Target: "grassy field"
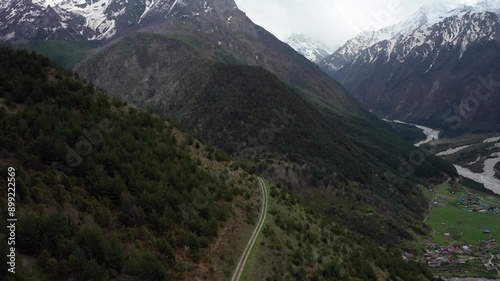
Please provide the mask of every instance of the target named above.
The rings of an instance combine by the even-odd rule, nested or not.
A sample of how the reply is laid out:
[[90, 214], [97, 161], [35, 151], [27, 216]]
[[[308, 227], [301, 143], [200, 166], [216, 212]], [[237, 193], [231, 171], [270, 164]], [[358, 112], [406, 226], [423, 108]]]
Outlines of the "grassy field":
[[[480, 245], [482, 240], [490, 238], [490, 235], [485, 234], [484, 230], [489, 229], [492, 237], [498, 240], [500, 237], [500, 216], [492, 213], [484, 213], [470, 212], [465, 209], [465, 205], [461, 203], [461, 199], [466, 197], [466, 190], [461, 188], [455, 193], [450, 192], [451, 187], [449, 182], [437, 187], [432, 202], [432, 213], [427, 223], [434, 229], [432, 235], [435, 243], [444, 245], [459, 242], [462, 244]], [[476, 194], [490, 203], [500, 206], [500, 201], [498, 198], [478, 193], [478, 192], [467, 190]], [[445, 233], [451, 234], [451, 237], [445, 237]]]

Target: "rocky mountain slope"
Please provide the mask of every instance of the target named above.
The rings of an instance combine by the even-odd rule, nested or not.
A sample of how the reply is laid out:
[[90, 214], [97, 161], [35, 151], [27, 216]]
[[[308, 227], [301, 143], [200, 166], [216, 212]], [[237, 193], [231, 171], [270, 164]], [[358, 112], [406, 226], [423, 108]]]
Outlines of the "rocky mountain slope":
[[240, 12], [233, 1], [210, 1], [152, 0], [55, 0], [48, 1], [43, 0], [7, 0], [0, 3], [0, 40], [101, 40], [106, 39], [148, 26], [152, 22], [170, 19], [195, 21], [203, 25], [196, 27], [201, 31], [209, 31], [216, 26], [207, 25], [206, 19], [222, 18], [229, 25], [238, 26], [238, 20], [231, 14]]
[[[499, 1], [494, 1], [480, 1], [476, 6], [465, 6], [450, 10], [441, 6], [425, 7], [420, 10], [407, 21], [375, 32], [367, 32], [349, 41], [332, 55], [324, 59], [320, 64], [322, 69], [340, 82], [371, 111], [385, 117], [424, 123], [437, 127], [442, 127], [454, 134], [474, 128], [481, 130], [495, 129], [500, 119], [500, 113], [494, 105], [499, 101], [497, 95], [498, 65], [492, 61], [498, 61], [500, 46]], [[482, 92], [477, 96], [476, 91], [479, 87]]]
[[144, 0], [136, 1], [108, 0], [61, 0], [55, 1], [33, 0], [18, 1], [14, 0], [6, 0], [0, 6], [0, 14], [2, 19], [0, 23], [0, 35], [3, 40], [21, 40], [25, 39], [46, 40], [97, 40], [109, 38], [139, 23], [147, 12], [152, 12], [151, 8], [152, 2]]
[[304, 34], [293, 34], [287, 39], [286, 43], [298, 52], [303, 55], [312, 62], [317, 63], [326, 57], [333, 53], [332, 48], [321, 42], [313, 39]]

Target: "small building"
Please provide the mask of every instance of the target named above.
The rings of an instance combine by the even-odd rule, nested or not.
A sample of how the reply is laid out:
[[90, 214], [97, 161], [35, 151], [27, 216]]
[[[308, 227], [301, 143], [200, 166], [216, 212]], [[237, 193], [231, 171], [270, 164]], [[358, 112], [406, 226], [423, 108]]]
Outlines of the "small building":
[[490, 272], [488, 271], [493, 271], [497, 269], [496, 266], [490, 263], [487, 263], [483, 265], [485, 270], [485, 271]]
[[484, 232], [486, 234], [491, 234], [491, 231], [489, 229], [485, 229]]
[[406, 260], [413, 260], [415, 257], [413, 254], [405, 252], [403, 255], [403, 259]]
[[428, 260], [428, 265], [430, 268], [434, 268], [439, 267], [443, 264], [440, 261], [436, 260], [431, 260], [429, 262]]

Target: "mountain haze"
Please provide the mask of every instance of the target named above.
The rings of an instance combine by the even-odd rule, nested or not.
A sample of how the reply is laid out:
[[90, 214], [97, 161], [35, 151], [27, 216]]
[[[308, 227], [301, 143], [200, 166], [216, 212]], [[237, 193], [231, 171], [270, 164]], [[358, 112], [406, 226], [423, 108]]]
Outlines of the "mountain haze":
[[287, 39], [286, 43], [296, 50], [298, 52], [303, 55], [311, 61], [317, 63], [332, 53], [333, 53], [332, 48], [321, 42], [313, 39], [303, 34], [293, 34]]

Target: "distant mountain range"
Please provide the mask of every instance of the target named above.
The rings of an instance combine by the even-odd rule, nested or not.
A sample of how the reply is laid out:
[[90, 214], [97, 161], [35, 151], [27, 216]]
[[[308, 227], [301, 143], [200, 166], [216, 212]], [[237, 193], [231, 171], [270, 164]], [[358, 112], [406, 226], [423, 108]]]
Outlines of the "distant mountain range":
[[287, 39], [286, 43], [291, 46], [291, 47], [311, 61], [317, 63], [326, 57], [333, 53], [334, 48], [328, 46], [324, 43], [320, 41], [311, 38], [304, 34], [293, 34]]
[[[473, 99], [476, 90], [484, 80], [499, 81], [500, 65], [494, 62], [500, 61], [500, 26], [499, 22], [500, 8], [500, 0], [481, 1], [473, 6], [462, 6], [451, 10], [443, 5], [436, 5], [423, 7], [406, 21], [377, 31], [365, 32], [348, 41], [336, 51], [319, 63], [322, 69], [342, 84], [372, 112], [384, 117], [423, 123], [458, 133], [473, 130], [494, 130], [500, 122], [500, 111], [497, 105], [500, 100], [497, 94], [488, 95], [488, 100]], [[492, 91], [498, 93], [498, 86]]]
[[[185, 1], [155, 0], [43, 0], [26, 0], [22, 1], [12, 0], [5, 0], [0, 5], [0, 40], [98, 40], [107, 39], [130, 31], [139, 29], [161, 19], [175, 18], [180, 19], [197, 19], [223, 16], [206, 1], [196, 1], [196, 5], [189, 4]], [[224, 12], [237, 9], [235, 3]], [[189, 13], [184, 13], [183, 9], [187, 6], [191, 7]], [[200, 26], [199, 29], [211, 29], [211, 26]], [[225, 18], [229, 24], [231, 21], [231, 16]]]

